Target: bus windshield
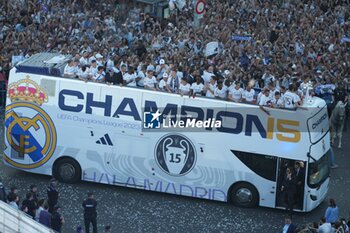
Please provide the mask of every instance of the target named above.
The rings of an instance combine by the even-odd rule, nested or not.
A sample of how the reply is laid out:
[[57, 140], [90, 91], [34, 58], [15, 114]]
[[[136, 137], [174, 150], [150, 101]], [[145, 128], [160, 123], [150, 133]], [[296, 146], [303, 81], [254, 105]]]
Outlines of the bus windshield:
[[329, 157], [331, 153], [329, 149], [318, 161], [310, 163], [308, 169], [308, 183], [311, 188], [314, 188], [319, 186], [325, 180], [326, 180], [329, 175], [330, 171], [330, 166]]

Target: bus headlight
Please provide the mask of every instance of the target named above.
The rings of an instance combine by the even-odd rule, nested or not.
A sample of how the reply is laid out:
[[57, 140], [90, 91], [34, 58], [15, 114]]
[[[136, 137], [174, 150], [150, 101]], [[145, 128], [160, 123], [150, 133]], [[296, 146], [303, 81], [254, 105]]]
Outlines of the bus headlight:
[[317, 196], [315, 195], [310, 194], [310, 196], [311, 200], [316, 201], [317, 200]]

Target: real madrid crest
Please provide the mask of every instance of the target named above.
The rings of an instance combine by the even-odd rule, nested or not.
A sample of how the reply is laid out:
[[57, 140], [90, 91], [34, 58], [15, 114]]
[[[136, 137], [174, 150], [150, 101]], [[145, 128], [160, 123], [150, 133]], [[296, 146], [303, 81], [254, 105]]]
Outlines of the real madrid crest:
[[47, 94], [43, 88], [42, 88], [27, 75], [26, 78], [10, 84], [8, 90], [8, 96], [12, 103], [6, 106], [5, 123], [6, 131], [5, 135], [6, 145], [10, 147], [5, 153], [4, 159], [8, 163], [15, 167], [26, 169], [32, 169], [41, 166], [49, 160], [55, 151], [57, 140], [56, 129], [49, 115], [40, 106], [48, 101]]

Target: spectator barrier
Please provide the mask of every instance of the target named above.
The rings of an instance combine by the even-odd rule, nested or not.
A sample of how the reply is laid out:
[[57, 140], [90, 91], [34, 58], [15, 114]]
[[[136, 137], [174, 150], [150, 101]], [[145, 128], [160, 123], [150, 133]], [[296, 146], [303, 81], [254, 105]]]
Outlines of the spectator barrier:
[[32, 219], [27, 215], [23, 212], [19, 210], [16, 210], [5, 203], [1, 201], [0, 202], [0, 233], [54, 233], [54, 231], [44, 226]]

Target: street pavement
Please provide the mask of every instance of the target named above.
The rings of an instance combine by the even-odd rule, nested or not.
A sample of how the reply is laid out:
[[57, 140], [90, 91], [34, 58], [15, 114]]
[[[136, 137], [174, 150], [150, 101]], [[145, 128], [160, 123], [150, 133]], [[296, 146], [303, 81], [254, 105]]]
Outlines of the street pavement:
[[[112, 225], [112, 232], [201, 232], [270, 233], [281, 232], [284, 222], [285, 211], [261, 207], [251, 209], [239, 208], [225, 203], [198, 199], [121, 187], [84, 182], [72, 185], [60, 183], [58, 187], [60, 193], [59, 202], [62, 208], [62, 212], [66, 222], [63, 228], [63, 233], [75, 232], [76, 227], [83, 224], [83, 209], [81, 205], [88, 191], [93, 191], [98, 202], [98, 228], [101, 233], [105, 225]], [[340, 210], [340, 216], [348, 218], [350, 207], [349, 195], [350, 187], [350, 133], [344, 133], [343, 138], [343, 149], [334, 148], [336, 162], [340, 167], [331, 171], [331, 180], [328, 198], [335, 198]], [[22, 199], [31, 184], [37, 184], [40, 197], [46, 197], [46, 187], [51, 177], [18, 171], [0, 163], [0, 177], [7, 188], [11, 186], [17, 186], [20, 190], [20, 195]], [[324, 213], [327, 206], [326, 200], [319, 207], [310, 213], [298, 213], [293, 216], [293, 221], [299, 226], [318, 220]], [[0, 150], [3, 142], [1, 133], [3, 120], [1, 117], [0, 133], [1, 139]]]

